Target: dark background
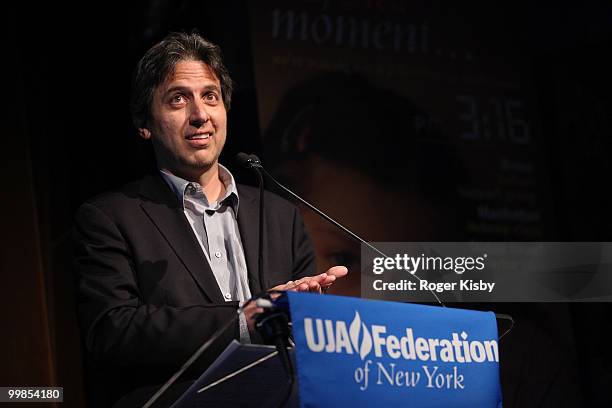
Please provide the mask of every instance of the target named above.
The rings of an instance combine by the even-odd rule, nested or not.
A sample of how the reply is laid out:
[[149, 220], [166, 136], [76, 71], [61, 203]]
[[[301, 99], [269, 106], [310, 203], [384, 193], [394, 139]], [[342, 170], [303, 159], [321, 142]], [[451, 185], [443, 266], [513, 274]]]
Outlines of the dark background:
[[[26, 4], [10, 9], [3, 15], [4, 117], [2, 148], [3, 221], [4, 241], [2, 251], [2, 319], [4, 328], [0, 367], [0, 385], [64, 385], [66, 406], [81, 406], [84, 397], [80, 346], [75, 318], [70, 259], [70, 230], [73, 212], [84, 199], [144, 175], [155, 167], [150, 147], [139, 140], [130, 120], [128, 105], [131, 70], [145, 50], [171, 30], [198, 28], [203, 35], [223, 48], [227, 66], [238, 85], [229, 114], [229, 135], [223, 159], [230, 160], [238, 150], [262, 154], [261, 132], [258, 117], [249, 14], [246, 2], [139, 1], [121, 5], [92, 4], [64, 5], [58, 3]], [[532, 68], [542, 139], [550, 181], [546, 191], [554, 226], [542, 239], [553, 241], [610, 241], [612, 221], [609, 187], [612, 97], [610, 52], [612, 48], [612, 7], [605, 2], [532, 4], [520, 1], [506, 6], [522, 48], [517, 50]], [[604, 336], [611, 307], [603, 304], [568, 304], [561, 319], [573, 338], [570, 343], [577, 362], [571, 366], [573, 382], [587, 406], [610, 406], [607, 392], [612, 380], [609, 351]], [[469, 13], [471, 19], [489, 19], [485, 5], [452, 10], [435, 1], [432, 6], [441, 13]], [[530, 314], [530, 305], [515, 306], [520, 313]], [[529, 375], [521, 371], [516, 377]]]

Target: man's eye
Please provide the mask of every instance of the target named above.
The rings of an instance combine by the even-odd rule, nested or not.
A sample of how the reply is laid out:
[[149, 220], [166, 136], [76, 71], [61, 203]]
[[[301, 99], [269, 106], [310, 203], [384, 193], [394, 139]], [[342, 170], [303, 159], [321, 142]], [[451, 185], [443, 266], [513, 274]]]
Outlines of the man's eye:
[[209, 93], [205, 95], [205, 100], [210, 103], [216, 103], [218, 102], [218, 98], [216, 94], [214, 93]]
[[171, 103], [174, 104], [180, 104], [184, 102], [184, 96], [180, 94], [176, 94], [178, 95], [174, 95], [171, 99]]

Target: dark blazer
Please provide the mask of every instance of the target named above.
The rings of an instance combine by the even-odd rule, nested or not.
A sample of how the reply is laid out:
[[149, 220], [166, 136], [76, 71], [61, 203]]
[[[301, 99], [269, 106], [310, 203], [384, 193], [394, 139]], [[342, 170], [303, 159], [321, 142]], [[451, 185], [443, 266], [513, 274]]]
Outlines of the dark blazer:
[[[94, 384], [106, 388], [111, 401], [139, 386], [164, 383], [189, 357], [198, 347], [236, 313], [237, 302], [225, 302], [212, 272], [176, 197], [159, 175], [150, 175], [117, 191], [104, 194], [85, 202], [77, 211], [75, 222], [75, 269], [77, 281], [77, 295], [78, 317], [90, 366], [95, 367]], [[247, 264], [250, 287], [252, 294], [292, 279], [315, 274], [314, 253], [297, 208], [285, 200], [271, 193], [265, 195], [263, 278], [266, 288], [260, 288], [258, 264], [258, 189], [238, 184], [239, 197], [238, 222]], [[238, 321], [198, 360], [186, 377], [198, 375], [214, 360], [231, 340], [239, 338]]]

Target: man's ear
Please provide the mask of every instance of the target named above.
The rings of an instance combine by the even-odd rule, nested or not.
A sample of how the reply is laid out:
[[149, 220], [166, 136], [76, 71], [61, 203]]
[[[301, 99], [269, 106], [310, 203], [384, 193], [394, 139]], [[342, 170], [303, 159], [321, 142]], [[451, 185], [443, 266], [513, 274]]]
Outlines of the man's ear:
[[151, 137], [151, 133], [148, 129], [144, 128], [138, 128], [138, 132], [140, 136], [141, 137], [146, 140], [150, 139]]

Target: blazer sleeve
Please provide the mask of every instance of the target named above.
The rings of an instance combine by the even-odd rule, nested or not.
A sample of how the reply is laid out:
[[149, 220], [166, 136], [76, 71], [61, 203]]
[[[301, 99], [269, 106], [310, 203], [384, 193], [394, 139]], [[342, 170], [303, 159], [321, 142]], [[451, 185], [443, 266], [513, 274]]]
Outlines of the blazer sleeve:
[[234, 319], [233, 323], [204, 355], [196, 365], [208, 365], [232, 339], [240, 337], [236, 315], [237, 301], [220, 304], [202, 304], [185, 307], [172, 307], [161, 304], [147, 304], [143, 302], [135, 272], [135, 263], [130, 247], [117, 224], [95, 204], [87, 203], [81, 206], [76, 215], [74, 231], [75, 253], [74, 265], [76, 277], [78, 318], [87, 351], [95, 361], [122, 366], [153, 366], [178, 367], [203, 343], [212, 336], [224, 325]]

